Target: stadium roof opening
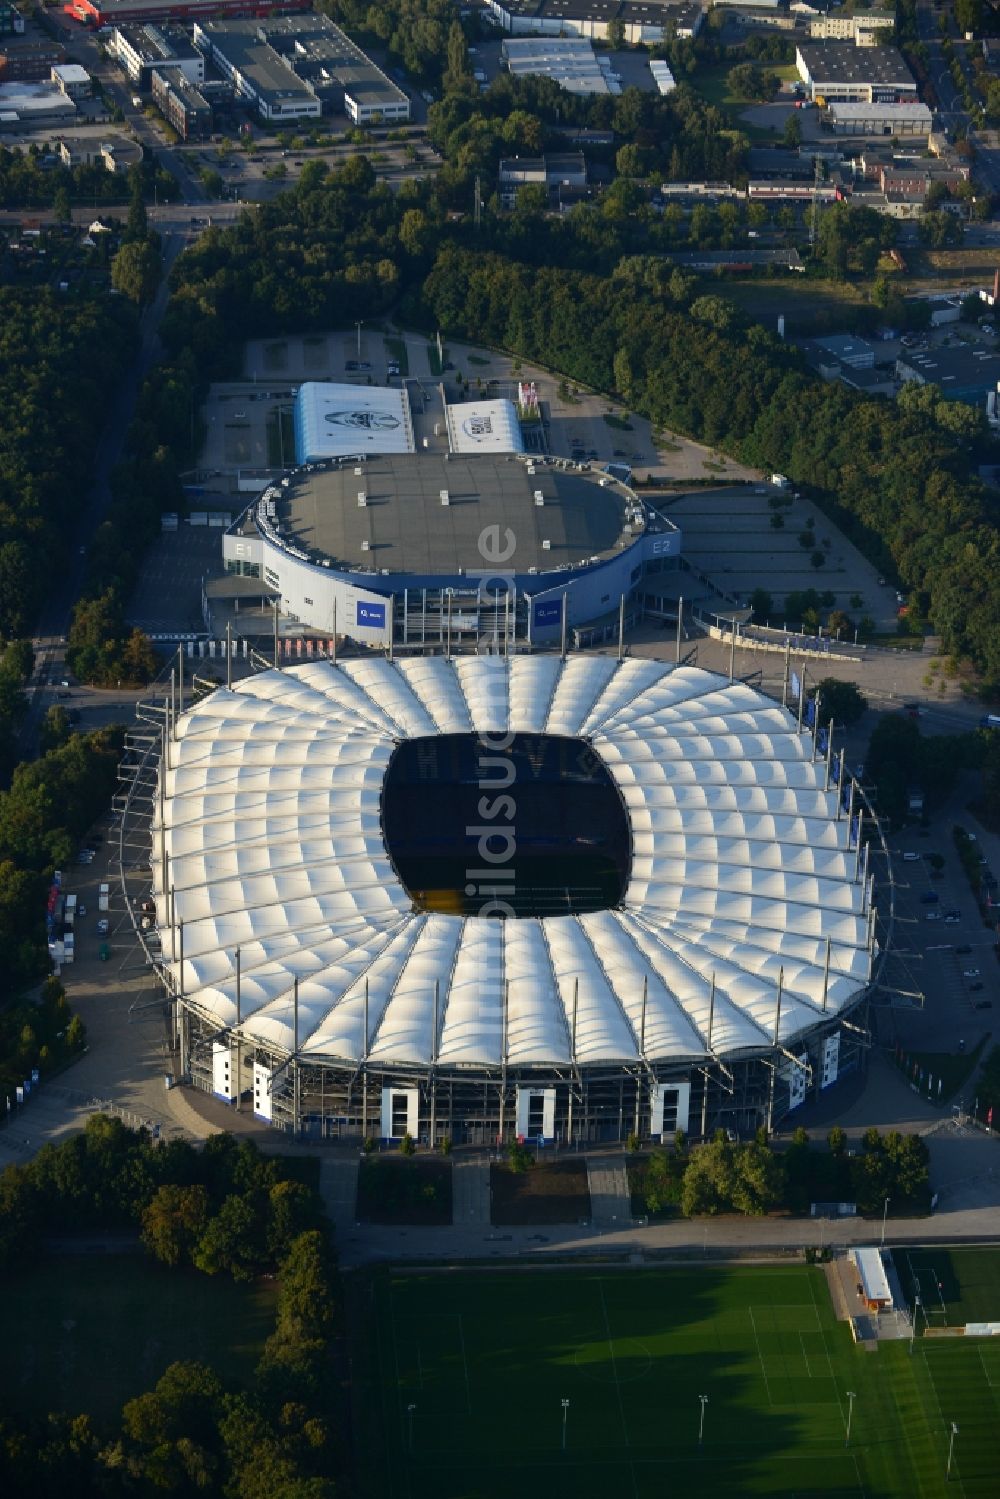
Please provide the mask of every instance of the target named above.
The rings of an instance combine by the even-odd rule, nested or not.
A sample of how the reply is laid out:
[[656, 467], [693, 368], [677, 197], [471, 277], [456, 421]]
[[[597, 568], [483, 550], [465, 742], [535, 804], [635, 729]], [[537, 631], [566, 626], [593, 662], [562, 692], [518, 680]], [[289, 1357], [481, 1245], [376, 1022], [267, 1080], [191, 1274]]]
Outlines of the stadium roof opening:
[[446, 407], [449, 445], [452, 452], [465, 454], [480, 453], [519, 453], [524, 451], [520, 425], [515, 407], [510, 400], [496, 400], [461, 403]]
[[407, 394], [404, 390], [376, 386], [366, 387], [349, 384], [307, 382], [300, 387], [295, 399], [294, 416], [296, 461], [303, 464], [357, 454], [398, 455], [416, 451]]

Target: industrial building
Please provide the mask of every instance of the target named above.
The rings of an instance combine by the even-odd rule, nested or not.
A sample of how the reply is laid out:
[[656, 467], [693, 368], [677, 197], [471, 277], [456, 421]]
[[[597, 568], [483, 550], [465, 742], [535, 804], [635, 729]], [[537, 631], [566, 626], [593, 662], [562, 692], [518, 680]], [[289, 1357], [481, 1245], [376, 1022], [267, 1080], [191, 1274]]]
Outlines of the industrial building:
[[849, 41], [860, 47], [879, 45], [890, 41], [895, 25], [894, 11], [854, 12], [848, 16], [832, 10], [823, 15], [812, 17], [809, 22], [809, 33], [812, 40], [828, 40]]
[[505, 39], [502, 45], [502, 55], [509, 72], [515, 76], [543, 76], [551, 79], [571, 93], [582, 95], [619, 94], [622, 86], [611, 76], [611, 59], [606, 54], [596, 55], [589, 40], [579, 37]]
[[1000, 354], [987, 347], [972, 345], [949, 345], [919, 350], [909, 349], [897, 359], [896, 372], [899, 380], [938, 385], [944, 398], [979, 406], [984, 404], [988, 395], [996, 391], [1000, 382]]
[[506, 206], [512, 206], [521, 187], [531, 185], [544, 187], [555, 205], [561, 205], [563, 200], [574, 201], [587, 190], [587, 168], [586, 159], [582, 152], [569, 153], [552, 153], [542, 158], [506, 158], [499, 161], [498, 180], [501, 199]]
[[90, 98], [92, 92], [92, 80], [85, 68], [77, 64], [57, 64], [51, 68], [51, 81], [70, 99], [74, 100]]
[[152, 85], [152, 69], [160, 67], [178, 68], [195, 88], [205, 82], [205, 63], [203, 54], [194, 47], [190, 34], [179, 26], [119, 25], [113, 32], [111, 49], [132, 83], [140, 89], [149, 89]]
[[50, 81], [20, 81], [0, 83], [0, 128], [29, 129], [74, 121], [77, 116], [77, 106], [60, 87]]
[[152, 70], [152, 90], [153, 102], [180, 137], [185, 141], [203, 139], [211, 134], [213, 119], [212, 107], [183, 69], [173, 66], [160, 66]]
[[256, 17], [300, 11], [304, 0], [67, 0], [63, 7], [65, 13], [82, 24], [98, 29], [132, 23], [185, 21], [208, 17], [245, 16], [250, 9]]
[[[266, 670], [196, 700], [132, 735], [123, 776], [123, 837], [151, 863], [153, 917], [127, 899], [137, 936], [173, 1003], [181, 1078], [297, 1136], [490, 1145], [521, 1139], [566, 1145], [728, 1130], [740, 1137], [776, 1122], [864, 1062], [867, 996], [877, 951], [874, 886], [860, 824], [861, 797], [831, 745], [756, 687], [683, 664], [555, 652], [547, 654], [363, 657]], [[517, 832], [481, 813], [484, 790], [516, 787]]]
[[929, 139], [933, 126], [933, 115], [927, 105], [921, 102], [898, 103], [888, 102], [862, 103], [847, 103], [833, 102], [827, 107], [825, 119], [835, 134], [846, 136], [872, 136], [925, 141]]
[[392, 123], [409, 120], [410, 102], [406, 94], [387, 78], [340, 29], [322, 15], [307, 14], [262, 21], [245, 20], [198, 23], [194, 29], [194, 43], [233, 83], [237, 94], [255, 108], [263, 120], [278, 122], [343, 111], [355, 124]]
[[817, 44], [802, 43], [796, 49], [796, 67], [812, 101], [822, 99], [827, 103], [865, 104], [894, 102], [914, 104], [917, 100], [917, 85], [900, 52], [894, 48], [880, 45], [861, 47], [834, 42]]
[[513, 36], [578, 37], [605, 42], [611, 39], [613, 27], [618, 24], [623, 42], [631, 46], [652, 45], [674, 37], [690, 38], [698, 34], [704, 21], [705, 8], [694, 0], [485, 0], [487, 10], [504, 33]]

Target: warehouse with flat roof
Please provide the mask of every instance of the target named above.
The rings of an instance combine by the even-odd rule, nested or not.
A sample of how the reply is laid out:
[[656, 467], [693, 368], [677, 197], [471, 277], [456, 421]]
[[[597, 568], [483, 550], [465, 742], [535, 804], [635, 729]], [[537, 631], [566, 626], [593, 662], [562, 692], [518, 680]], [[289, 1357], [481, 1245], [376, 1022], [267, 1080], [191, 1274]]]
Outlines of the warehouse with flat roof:
[[900, 52], [893, 47], [881, 46], [859, 47], [850, 44], [832, 42], [815, 44], [801, 43], [796, 49], [796, 67], [813, 100], [821, 97], [829, 103], [917, 102], [917, 85]]
[[411, 102], [342, 31], [324, 16], [308, 14], [264, 20], [205, 21], [194, 26], [194, 43], [232, 81], [238, 94], [255, 107], [263, 120], [280, 121], [342, 111], [356, 124], [408, 121]]

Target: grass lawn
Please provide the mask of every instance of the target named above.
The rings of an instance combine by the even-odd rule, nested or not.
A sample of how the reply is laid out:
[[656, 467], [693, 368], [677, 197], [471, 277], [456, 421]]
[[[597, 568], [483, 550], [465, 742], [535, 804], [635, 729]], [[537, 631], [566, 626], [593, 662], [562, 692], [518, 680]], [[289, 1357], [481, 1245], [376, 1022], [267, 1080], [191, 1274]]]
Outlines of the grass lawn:
[[942, 1078], [940, 1100], [943, 1104], [952, 1097], [964, 1083], [978, 1062], [989, 1037], [985, 1035], [971, 1051], [960, 1053], [933, 1053], [913, 1052], [911, 1062], [917, 1063], [923, 1071], [935, 1079], [935, 1096], [936, 1100], [936, 1079]]
[[566, 1159], [550, 1162], [538, 1162], [527, 1171], [515, 1173], [507, 1165], [491, 1165], [491, 1221], [497, 1226], [560, 1224], [576, 1223], [590, 1218], [590, 1202], [586, 1160]]
[[452, 1170], [450, 1161], [433, 1157], [388, 1156], [363, 1160], [360, 1167], [357, 1196], [357, 1214], [359, 1221], [389, 1225], [450, 1225], [452, 1221]]
[[776, 326], [777, 316], [784, 315], [786, 319], [786, 336], [791, 340], [817, 332], [854, 327], [858, 307], [868, 305], [864, 289], [847, 282], [837, 282], [790, 273], [787, 277], [751, 278], [738, 281], [727, 276], [720, 282], [717, 278], [705, 282], [704, 288], [733, 302], [756, 320]]
[[[833, 1313], [822, 1269], [797, 1266], [602, 1272], [598, 1269], [377, 1274], [358, 1288], [359, 1347], [351, 1362], [365, 1462], [358, 1481], [365, 1499], [501, 1499], [517, 1494], [558, 1499], [661, 1499], [667, 1495], [877, 1496], [881, 1499], [996, 1495], [996, 1432], [1000, 1414], [1000, 1340], [918, 1340], [911, 1357], [907, 1342], [883, 1343], [875, 1354], [857, 1348]], [[959, 1424], [950, 1484], [944, 1481], [950, 1422]], [[850, 1444], [845, 1443], [849, 1390], [855, 1393]], [[697, 1441], [702, 1394], [707, 1396], [703, 1446]]]
[[64, 1256], [4, 1277], [4, 1330], [6, 1353], [0, 1364], [0, 1408], [38, 1417], [50, 1410], [90, 1413], [98, 1422], [116, 1418], [124, 1401], [151, 1388], [172, 1361], [195, 1360], [211, 1364], [224, 1379], [247, 1383], [274, 1321], [277, 1284], [271, 1280], [240, 1286], [223, 1276], [209, 1277], [194, 1271], [170, 1270], [135, 1253], [126, 1255]]
[[[894, 1258], [904, 1293], [912, 1300], [919, 1290], [929, 1327], [959, 1326], [971, 1321], [1000, 1321], [1000, 1252], [991, 1248], [961, 1248], [894, 1250]], [[923, 1316], [918, 1324], [923, 1332]]]

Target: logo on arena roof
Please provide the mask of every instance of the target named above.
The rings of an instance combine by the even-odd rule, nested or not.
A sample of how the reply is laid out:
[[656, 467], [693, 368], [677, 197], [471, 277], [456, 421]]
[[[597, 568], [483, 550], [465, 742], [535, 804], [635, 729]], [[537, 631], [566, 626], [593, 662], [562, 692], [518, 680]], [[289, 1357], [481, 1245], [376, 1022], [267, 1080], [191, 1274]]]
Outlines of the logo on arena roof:
[[337, 409], [325, 413], [325, 420], [331, 424], [356, 430], [377, 431], [388, 431], [400, 427], [400, 420], [394, 415], [387, 412], [378, 412], [368, 409]]
[[462, 428], [466, 435], [474, 440], [480, 440], [493, 434], [492, 420], [490, 416], [477, 414], [469, 417], [463, 421]]

